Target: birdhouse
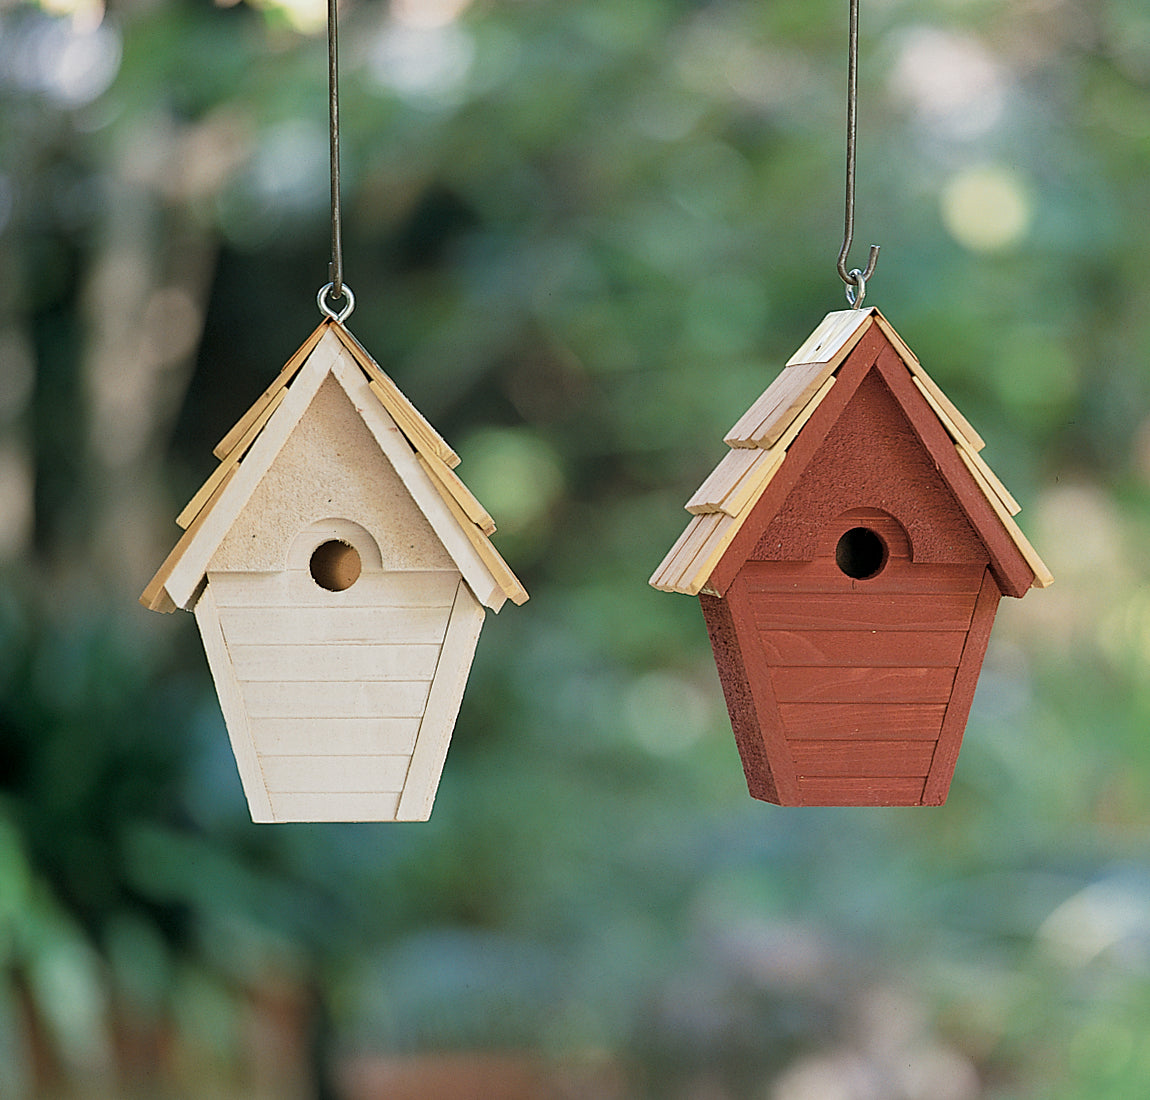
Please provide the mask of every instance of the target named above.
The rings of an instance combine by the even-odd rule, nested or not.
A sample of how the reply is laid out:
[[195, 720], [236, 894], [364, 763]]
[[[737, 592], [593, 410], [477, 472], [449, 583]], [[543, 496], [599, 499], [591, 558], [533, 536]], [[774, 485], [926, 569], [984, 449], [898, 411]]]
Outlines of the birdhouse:
[[686, 505], [693, 518], [652, 578], [655, 588], [699, 596], [751, 795], [781, 805], [937, 805], [945, 801], [1000, 595], [1019, 596], [1054, 579], [1012, 518], [1020, 508], [979, 454], [984, 442], [929, 376], [880, 311], [870, 308], [830, 313], [725, 439], [730, 450]]
[[429, 816], [486, 609], [498, 611], [507, 598], [522, 604], [528, 595], [488, 539], [495, 525], [453, 470], [460, 460], [342, 324], [327, 318], [288, 362], [272, 385], [215, 449], [222, 462], [177, 520], [186, 531], [140, 599], [151, 610], [194, 609], [253, 820], [260, 822], [358, 820], [423, 820]]

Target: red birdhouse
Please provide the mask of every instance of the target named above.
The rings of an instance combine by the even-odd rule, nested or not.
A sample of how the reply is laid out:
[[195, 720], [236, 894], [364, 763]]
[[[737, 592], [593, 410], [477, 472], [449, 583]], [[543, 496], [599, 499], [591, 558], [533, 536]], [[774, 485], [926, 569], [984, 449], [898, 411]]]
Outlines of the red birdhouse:
[[1031, 586], [1045, 587], [1054, 579], [1012, 518], [1020, 508], [979, 455], [984, 442], [933, 381], [877, 308], [831, 312], [724, 440], [731, 449], [686, 505], [694, 517], [650, 581], [661, 590], [699, 595], [751, 795], [781, 805], [938, 805], [945, 801], [1000, 595], [1022, 597]]

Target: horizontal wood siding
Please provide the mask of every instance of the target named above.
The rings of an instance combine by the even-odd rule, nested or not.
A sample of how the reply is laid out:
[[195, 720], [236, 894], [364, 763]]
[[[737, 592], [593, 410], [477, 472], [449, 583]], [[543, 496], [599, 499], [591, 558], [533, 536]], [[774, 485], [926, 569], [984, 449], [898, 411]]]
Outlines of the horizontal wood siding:
[[314, 583], [306, 569], [287, 569], [278, 573], [215, 572], [208, 574], [217, 602], [220, 607], [296, 607], [303, 606], [348, 608], [435, 607], [451, 608], [459, 578], [459, 573], [448, 571], [405, 571], [365, 572], [348, 588], [341, 592], [331, 592]]
[[918, 777], [923, 780], [929, 771], [935, 747], [933, 742], [912, 740], [850, 741], [833, 739], [798, 741], [791, 744], [795, 766], [801, 782], [804, 778], [846, 776]]
[[410, 755], [336, 756], [311, 755], [288, 755], [284, 756], [264, 756], [262, 766], [269, 789], [277, 793], [346, 793], [401, 792], [410, 762]]
[[772, 668], [772, 681], [779, 703], [813, 702], [836, 703], [946, 703], [950, 696], [954, 675], [954, 668], [832, 667]]
[[763, 630], [760, 635], [769, 661], [776, 666], [830, 666], [857, 665], [875, 667], [889, 666], [956, 667], [961, 656], [966, 637], [963, 631], [918, 631], [777, 631]]
[[368, 718], [267, 718], [251, 720], [250, 726], [256, 749], [262, 755], [305, 755], [320, 752], [329, 756], [388, 755], [410, 754], [414, 747], [420, 724], [419, 718]]
[[896, 806], [917, 805], [921, 803], [925, 780], [919, 777], [808, 777], [799, 779], [800, 804], [808, 806]]
[[844, 593], [790, 592], [786, 593], [750, 594], [751, 610], [759, 630], [859, 630], [966, 631], [970, 625], [976, 593], [945, 594], [941, 595], [913, 594], [893, 598], [885, 593], [849, 592]]
[[270, 798], [273, 813], [277, 821], [336, 822], [359, 821], [395, 821], [401, 795], [392, 792], [370, 793], [329, 792], [323, 793], [282, 793], [272, 792]]
[[[973, 598], [979, 591], [985, 566], [977, 564], [922, 564], [896, 559], [892, 557], [888, 565], [877, 577], [864, 580], [855, 580], [844, 575], [831, 557], [802, 562], [748, 561], [739, 575], [745, 578], [748, 592], [753, 594], [799, 592], [846, 594], [854, 593], [911, 595], [968, 594]], [[879, 526], [861, 518], [857, 526]]]
[[303, 681], [310, 680], [355, 681], [431, 680], [441, 649], [437, 643], [424, 644], [354, 645], [235, 645], [229, 646], [238, 678], [247, 681]]
[[946, 704], [916, 704], [894, 703], [865, 704], [855, 703], [801, 703], [797, 704], [781, 704], [778, 709], [788, 737], [792, 741], [808, 739], [911, 739], [936, 740], [939, 736], [946, 711]]
[[442, 642], [450, 609], [437, 607], [382, 609], [371, 608], [260, 607], [256, 608], [220, 608], [221, 625], [230, 645], [327, 644], [369, 645], [438, 644]]
[[277, 683], [261, 681], [241, 682], [241, 692], [250, 718], [356, 718], [369, 716], [403, 718], [418, 718], [423, 715], [431, 681], [419, 681], [357, 682], [289, 682]]

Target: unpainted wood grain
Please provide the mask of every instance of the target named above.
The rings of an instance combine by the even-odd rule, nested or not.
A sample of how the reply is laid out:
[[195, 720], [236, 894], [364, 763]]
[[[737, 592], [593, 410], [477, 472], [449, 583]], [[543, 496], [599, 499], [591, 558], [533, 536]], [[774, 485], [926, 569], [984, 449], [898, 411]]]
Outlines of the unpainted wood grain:
[[866, 308], [830, 311], [787, 362], [787, 366], [803, 364], [828, 364], [841, 362], [874, 322], [874, 318], [878, 311], [873, 307]]
[[346, 681], [430, 680], [435, 670], [440, 651], [440, 645], [400, 643], [387, 645], [233, 645], [229, 647], [237, 675], [243, 681], [311, 681], [315, 680]]
[[285, 682], [249, 681], [240, 683], [240, 687], [247, 713], [251, 719], [268, 718], [355, 718], [372, 716], [402, 718], [422, 716], [427, 703], [430, 681], [418, 681], [352, 682], [297, 681]]
[[922, 630], [965, 631], [969, 626], [976, 596], [964, 594], [898, 594], [855, 592], [846, 597], [838, 593], [801, 592], [767, 593], [759, 592], [748, 595], [750, 609], [758, 630]]
[[249, 723], [253, 741], [258, 752], [267, 755], [306, 755], [320, 753], [334, 756], [383, 754], [411, 756], [420, 722], [420, 717], [400, 718], [382, 718], [377, 716], [353, 718], [269, 718], [251, 719]]
[[449, 609], [438, 607], [414, 607], [383, 610], [371, 608], [261, 607], [257, 608], [220, 608], [220, 618], [229, 645], [319, 644], [418, 644], [441, 643], [446, 628]]
[[777, 700], [781, 703], [817, 702], [830, 703], [945, 703], [949, 701], [955, 674], [953, 668], [913, 667], [857, 667], [843, 668], [802, 666], [798, 667], [772, 667], [771, 680]]
[[730, 448], [685, 505], [685, 509], [694, 516], [723, 510], [723, 502], [731, 492], [762, 458], [763, 452], [757, 448]]
[[351, 822], [392, 821], [396, 819], [396, 812], [400, 796], [395, 792], [341, 793], [277, 793], [270, 799], [275, 822]]
[[491, 516], [457, 474], [444, 462], [434, 454], [420, 452], [419, 457], [421, 463], [441, 492], [449, 494], [459, 505], [470, 521], [476, 524], [486, 537], [492, 535], [496, 530], [496, 524]]
[[812, 777], [799, 780], [801, 804], [807, 806], [908, 806], [921, 804], [924, 779], [917, 777]]
[[924, 780], [929, 770], [935, 747], [932, 742], [915, 740], [857, 741], [832, 739], [796, 741], [790, 744], [800, 782], [809, 777], [879, 776], [884, 777], [917, 777]]
[[217, 458], [222, 459], [230, 453], [248, 431], [252, 424], [260, 418], [267, 406], [291, 381], [329, 326], [329, 321], [325, 318], [313, 331], [282, 368], [275, 379], [257, 400], [214, 448], [213, 453]]
[[410, 755], [375, 755], [353, 756], [295, 755], [282, 756], [262, 755], [261, 764], [271, 800], [281, 793], [397, 793], [402, 791], [410, 762]]
[[774, 666], [913, 666], [957, 668], [967, 638], [963, 631], [841, 631], [831, 630], [797, 631], [768, 630], [759, 633], [768, 660]]
[[778, 710], [787, 737], [790, 742], [808, 739], [916, 739], [937, 741], [947, 709], [947, 704], [873, 703], [845, 703], [800, 703], [780, 704]]

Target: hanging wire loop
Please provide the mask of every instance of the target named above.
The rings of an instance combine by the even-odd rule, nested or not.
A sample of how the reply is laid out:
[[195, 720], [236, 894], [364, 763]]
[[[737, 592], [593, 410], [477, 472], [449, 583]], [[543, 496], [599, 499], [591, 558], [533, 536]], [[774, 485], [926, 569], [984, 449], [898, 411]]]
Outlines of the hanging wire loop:
[[864, 297], [866, 283], [873, 274], [877, 263], [880, 246], [871, 244], [868, 263], [864, 270], [854, 269], [848, 271], [846, 265], [854, 235], [855, 183], [856, 167], [858, 76], [858, 30], [859, 0], [849, 0], [848, 73], [847, 117], [846, 134], [846, 176], [844, 238], [837, 262], [838, 274], [846, 286], [846, 297], [853, 308], [860, 308]]
[[[337, 0], [328, 0], [327, 15], [328, 47], [330, 164], [331, 200], [331, 260], [329, 266], [329, 282], [318, 292], [317, 301], [322, 314], [342, 322], [354, 309], [354, 296], [343, 280], [343, 265], [340, 188], [340, 143], [338, 65], [338, 23]], [[346, 305], [338, 312], [328, 304], [329, 300], [337, 301], [345, 297]]]

